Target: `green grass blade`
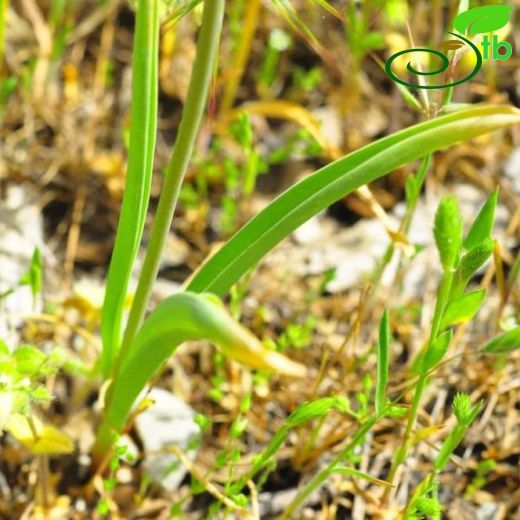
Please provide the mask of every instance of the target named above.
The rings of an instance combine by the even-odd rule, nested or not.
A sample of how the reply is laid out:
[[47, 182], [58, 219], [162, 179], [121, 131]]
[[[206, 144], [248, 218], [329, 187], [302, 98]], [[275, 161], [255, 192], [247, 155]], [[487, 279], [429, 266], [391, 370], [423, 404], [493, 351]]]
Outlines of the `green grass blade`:
[[386, 389], [388, 380], [389, 362], [389, 349], [391, 338], [388, 311], [385, 309], [380, 323], [378, 347], [377, 366], [377, 376], [376, 385], [375, 404], [376, 414], [380, 415], [385, 407], [386, 401]]
[[261, 470], [265, 468], [276, 454], [288, 436], [291, 430], [315, 419], [324, 417], [333, 410], [346, 414], [350, 413], [350, 405], [348, 399], [342, 396], [329, 396], [301, 404], [288, 418], [275, 434], [265, 450], [257, 457], [251, 469], [241, 480], [241, 486], [245, 486], [248, 480], [253, 479]]
[[126, 184], [114, 247], [109, 270], [103, 308], [101, 329], [103, 341], [102, 366], [104, 375], [108, 377], [120, 341], [122, 316], [131, 273], [141, 240], [148, 206], [152, 175], [157, 122], [158, 83], [159, 7], [160, 0], [138, 0], [133, 57], [133, 71], [130, 143]]
[[375, 142], [324, 167], [297, 183], [279, 196], [235, 234], [220, 250], [201, 266], [188, 285], [188, 290], [196, 292], [207, 291], [222, 295], [249, 269], [253, 267], [261, 258], [303, 223], [330, 205], [358, 188], [375, 180], [403, 165], [438, 150], [491, 131], [509, 126], [520, 122], [520, 111], [508, 106], [478, 106], [447, 115], [416, 125]]

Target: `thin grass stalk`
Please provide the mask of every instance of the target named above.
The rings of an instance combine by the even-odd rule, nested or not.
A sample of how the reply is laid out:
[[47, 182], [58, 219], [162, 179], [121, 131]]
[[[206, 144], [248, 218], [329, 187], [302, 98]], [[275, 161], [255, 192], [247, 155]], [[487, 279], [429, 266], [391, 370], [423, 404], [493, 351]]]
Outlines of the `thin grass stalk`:
[[[432, 155], [430, 154], [423, 158], [422, 162], [416, 177], [417, 182], [415, 194], [407, 207], [403, 218], [398, 229], [398, 233], [407, 237], [412, 220], [415, 212], [431, 161]], [[377, 290], [380, 284], [384, 273], [387, 267], [392, 260], [396, 250], [396, 246], [393, 240], [388, 246], [374, 274], [373, 279], [372, 286], [370, 290], [369, 298], [373, 296]]]
[[[390, 485], [393, 485], [397, 471], [407, 458], [413, 439], [413, 432], [417, 419], [421, 401], [428, 384], [429, 378], [427, 373], [422, 373], [420, 376], [414, 389], [414, 393], [405, 431], [401, 444], [396, 453], [392, 462], [387, 479]], [[429, 349], [439, 334], [442, 319], [449, 296], [453, 280], [453, 270], [448, 270], [444, 275], [438, 293], [432, 324], [430, 336], [428, 344]], [[392, 488], [388, 487], [383, 498], [384, 505], [389, 498]]]
[[166, 169], [164, 181], [154, 221], [151, 230], [149, 242], [123, 339], [120, 352], [115, 365], [114, 375], [117, 375], [126, 354], [143, 320], [151, 294], [153, 285], [157, 277], [161, 257], [173, 218], [182, 183], [191, 157], [206, 105], [215, 62], [217, 56], [224, 12], [225, 0], [205, 1], [196, 55], [186, 101], [171, 159]]
[[4, 64], [5, 42], [7, 21], [7, 14], [9, 6], [9, 0], [0, 0], [0, 78], [2, 78], [4, 74]]
[[308, 497], [323, 484], [326, 480], [334, 471], [335, 467], [351, 457], [354, 451], [363, 441], [368, 433], [374, 426], [386, 411], [386, 408], [382, 415], [374, 414], [368, 417], [357, 430], [353, 438], [329, 464], [315, 475], [298, 493], [293, 501], [279, 517], [278, 520], [289, 520], [303, 504]]
[[232, 69], [222, 97], [221, 112], [225, 112], [232, 108], [250, 55], [252, 44], [258, 24], [261, 5], [261, 0], [249, 0], [246, 5], [246, 11], [243, 23], [243, 28], [238, 46], [232, 61]]

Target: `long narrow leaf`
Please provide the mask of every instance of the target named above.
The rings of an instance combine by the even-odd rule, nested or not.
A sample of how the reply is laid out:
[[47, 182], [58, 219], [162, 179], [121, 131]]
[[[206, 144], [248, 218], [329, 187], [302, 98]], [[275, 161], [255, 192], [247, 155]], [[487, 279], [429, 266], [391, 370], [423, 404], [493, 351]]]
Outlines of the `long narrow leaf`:
[[152, 313], [144, 323], [132, 344], [125, 361], [111, 389], [112, 394], [106, 413], [106, 419], [111, 427], [119, 431], [123, 428], [134, 402], [150, 380], [157, 372], [179, 344], [187, 340], [206, 339], [216, 344], [223, 354], [250, 367], [270, 370], [291, 376], [300, 377], [305, 375], [306, 371], [305, 367], [288, 359], [277, 352], [266, 349], [253, 334], [233, 320], [223, 306], [211, 295], [201, 295], [190, 293], [178, 293], [163, 301]]
[[152, 175], [157, 123], [158, 83], [159, 8], [160, 0], [139, 0], [137, 9], [133, 59], [133, 72], [130, 141], [127, 175], [125, 189], [115, 242], [108, 275], [105, 298], [103, 307], [101, 328], [103, 343], [102, 365], [104, 375], [108, 376], [120, 341], [122, 317], [132, 269], [142, 237], [148, 206]]
[[225, 294], [238, 279], [281, 241], [307, 220], [357, 188], [373, 181], [398, 168], [427, 154], [488, 132], [509, 126], [520, 122], [520, 112], [514, 108], [506, 106], [479, 106], [463, 110], [416, 125], [375, 142], [324, 167], [296, 184], [280, 195], [241, 229], [214, 255], [207, 260], [195, 274], [188, 285], [188, 290], [196, 292], [207, 291], [221, 295]]

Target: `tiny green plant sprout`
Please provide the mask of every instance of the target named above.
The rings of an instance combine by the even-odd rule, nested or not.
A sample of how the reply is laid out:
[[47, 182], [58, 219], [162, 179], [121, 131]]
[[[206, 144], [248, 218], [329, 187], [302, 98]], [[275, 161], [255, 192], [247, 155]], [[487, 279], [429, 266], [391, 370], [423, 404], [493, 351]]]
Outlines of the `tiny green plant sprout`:
[[[130, 143], [127, 179], [115, 244], [108, 275], [102, 318], [103, 349], [100, 361], [101, 374], [110, 382], [104, 396], [103, 412], [93, 451], [94, 468], [99, 469], [108, 458], [115, 438], [124, 431], [132, 411], [150, 382], [179, 344], [191, 339], [210, 339], [227, 356], [251, 367], [267, 369], [291, 376], [305, 376], [306, 368], [266, 348], [254, 336], [233, 320], [217, 298], [222, 297], [277, 244], [308, 219], [342, 197], [401, 166], [448, 146], [520, 122], [520, 112], [509, 106], [474, 106], [416, 125], [379, 140], [316, 171], [284, 192], [241, 229], [197, 270], [182, 292], [167, 298], [145, 319], [152, 288], [158, 273], [161, 256], [204, 111], [218, 50], [225, 4], [224, 0], [205, 1], [190, 85], [171, 158], [164, 175], [163, 184], [133, 302], [125, 321], [124, 310], [132, 271], [144, 229], [150, 193], [157, 124], [157, 66], [161, 8], [159, 0], [137, 0], [136, 5], [136, 24], [134, 45]], [[475, 255], [471, 231], [466, 245], [467, 255], [459, 259], [458, 241], [443, 255], [450, 283], [444, 281], [431, 344], [432, 349], [444, 350], [443, 336], [452, 324], [467, 318], [467, 306], [476, 310], [483, 297], [482, 293], [463, 294], [464, 284], [469, 272], [480, 259], [466, 256]], [[383, 319], [377, 392], [377, 415], [365, 417], [361, 431], [368, 429], [387, 407], [384, 397], [386, 382], [383, 376], [387, 369], [388, 323]], [[422, 367], [423, 387], [426, 382], [432, 356], [429, 352]], [[446, 202], [444, 212], [450, 211], [451, 205]], [[439, 233], [447, 233], [440, 223]], [[440, 215], [440, 222], [451, 217]]]

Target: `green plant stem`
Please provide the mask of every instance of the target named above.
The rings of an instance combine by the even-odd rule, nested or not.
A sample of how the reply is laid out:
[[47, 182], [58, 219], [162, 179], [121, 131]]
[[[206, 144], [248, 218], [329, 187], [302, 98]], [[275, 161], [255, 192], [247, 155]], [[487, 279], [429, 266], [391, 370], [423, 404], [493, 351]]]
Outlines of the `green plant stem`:
[[166, 169], [164, 181], [143, 265], [137, 287], [114, 372], [116, 376], [128, 350], [143, 320], [151, 294], [152, 288], [157, 276], [161, 257], [173, 218], [180, 190], [191, 156], [206, 105], [211, 80], [218, 51], [224, 11], [225, 0], [213, 0], [205, 2], [197, 50], [185, 106], [183, 111], [175, 145], [170, 161]]
[[[396, 474], [399, 468], [405, 461], [407, 457], [413, 441], [412, 435], [417, 419], [422, 398], [429, 381], [428, 373], [422, 373], [419, 378], [415, 387], [411, 406], [406, 427], [401, 444], [394, 457], [387, 479], [388, 483], [393, 486]], [[444, 273], [438, 292], [429, 341], [426, 348], [430, 348], [433, 343], [439, 334], [442, 318], [448, 301], [454, 275], [452, 269]], [[383, 505], [388, 499], [392, 488], [388, 486], [383, 497]]]
[[355, 435], [345, 448], [337, 455], [327, 467], [317, 473], [297, 495], [293, 501], [279, 518], [279, 520], [287, 520], [293, 517], [294, 513], [298, 510], [307, 498], [317, 489], [318, 489], [329, 476], [334, 473], [335, 467], [350, 457], [357, 446], [362, 443], [366, 435], [373, 427], [386, 411], [386, 408], [381, 415], [373, 415], [367, 418], [358, 430]]
[[[428, 170], [431, 162], [432, 155], [430, 154], [424, 157], [416, 177], [417, 183], [414, 196], [407, 206], [405, 213], [398, 229], [399, 233], [407, 236], [419, 200], [426, 176]], [[373, 296], [381, 282], [384, 273], [388, 265], [393, 258], [396, 248], [395, 243], [393, 240], [387, 248], [374, 274], [372, 285], [369, 296]]]

